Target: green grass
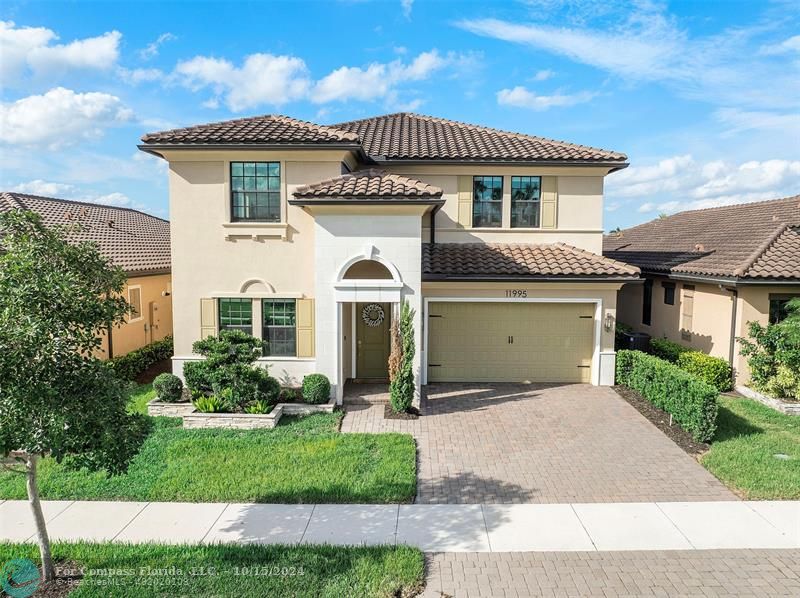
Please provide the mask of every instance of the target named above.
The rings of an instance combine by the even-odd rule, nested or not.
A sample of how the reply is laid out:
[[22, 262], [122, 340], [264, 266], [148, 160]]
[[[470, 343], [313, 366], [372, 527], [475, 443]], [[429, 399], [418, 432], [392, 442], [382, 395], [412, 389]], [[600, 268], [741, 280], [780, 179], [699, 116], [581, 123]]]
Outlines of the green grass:
[[[380, 547], [280, 546], [247, 546], [225, 545], [191, 546], [54, 543], [54, 558], [58, 561], [85, 568], [85, 576], [70, 594], [71, 598], [163, 596], [212, 596], [339, 597], [348, 596], [380, 597], [413, 596], [423, 587], [424, 559], [420, 550], [406, 546]], [[38, 550], [31, 544], [0, 544], [0, 564], [14, 558], [29, 558], [38, 564]], [[143, 575], [148, 571], [159, 570], [159, 574]], [[111, 575], [101, 573], [110, 569], [117, 570]], [[129, 576], [123, 570], [134, 571]]]
[[[750, 399], [720, 395], [719, 404], [718, 427], [709, 452], [702, 457], [702, 464], [719, 479], [748, 499], [800, 499], [800, 417], [784, 415]], [[789, 460], [775, 459], [774, 454], [784, 454], [790, 456]]]
[[128, 411], [131, 413], [136, 413], [147, 414], [147, 403], [155, 398], [156, 394], [151, 384], [143, 384], [137, 385], [132, 389], [128, 398]]
[[[49, 459], [42, 459], [39, 469], [39, 492], [44, 499], [177, 501], [199, 502], [354, 503], [379, 503], [410, 502], [416, 493], [416, 453], [413, 438], [406, 434], [340, 434], [338, 430], [342, 413], [321, 413], [303, 417], [284, 417], [276, 429], [247, 431], [221, 430], [184, 430], [176, 418], [154, 418], [156, 426], [124, 474], [114, 476], [72, 468]], [[0, 499], [24, 499], [26, 495], [23, 475], [0, 470]]]

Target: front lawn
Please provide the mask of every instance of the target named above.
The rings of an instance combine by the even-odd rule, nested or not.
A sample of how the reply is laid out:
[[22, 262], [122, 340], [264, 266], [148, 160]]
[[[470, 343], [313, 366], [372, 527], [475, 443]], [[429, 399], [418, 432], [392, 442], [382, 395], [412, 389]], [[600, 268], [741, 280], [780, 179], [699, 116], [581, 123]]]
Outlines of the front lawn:
[[[53, 546], [53, 557], [66, 573], [83, 568], [86, 577], [74, 580], [78, 587], [69, 596], [76, 598], [98, 597], [181, 596], [245, 596], [340, 597], [344, 596], [389, 597], [407, 597], [415, 595], [423, 586], [424, 558], [420, 550], [409, 547], [357, 547], [254, 545], [247, 546], [225, 545], [193, 546], [98, 544], [70, 544], [58, 543]], [[0, 544], [0, 564], [15, 558], [29, 558], [38, 564], [38, 550], [31, 544]]]
[[[702, 464], [712, 473], [730, 487], [748, 499], [800, 499], [800, 417], [786, 415], [775, 411], [751, 399], [721, 395], [719, 401], [718, 427], [709, 451], [702, 457]], [[785, 455], [788, 459], [774, 456]]]
[[152, 386], [152, 383], [147, 384], [142, 384], [133, 386], [128, 397], [128, 413], [140, 413], [146, 415], [147, 413], [147, 403], [155, 398], [156, 394]]
[[[108, 477], [103, 473], [72, 469], [51, 459], [42, 459], [39, 469], [39, 486], [42, 499], [219, 502], [330, 503], [384, 503], [411, 502], [416, 493], [416, 450], [413, 438], [407, 434], [340, 434], [338, 430], [342, 413], [320, 414], [303, 417], [283, 417], [276, 429], [245, 431], [223, 430], [184, 430], [178, 418], [154, 418], [155, 427], [125, 474]], [[24, 475], [0, 470], [0, 499], [26, 499]]]

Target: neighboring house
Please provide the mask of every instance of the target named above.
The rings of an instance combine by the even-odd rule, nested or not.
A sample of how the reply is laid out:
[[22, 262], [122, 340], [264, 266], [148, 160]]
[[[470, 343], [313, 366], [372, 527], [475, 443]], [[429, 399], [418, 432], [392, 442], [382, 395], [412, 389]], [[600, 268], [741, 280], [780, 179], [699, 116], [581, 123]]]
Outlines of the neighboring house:
[[70, 238], [76, 241], [91, 241], [96, 243], [101, 254], [129, 275], [123, 295], [132, 306], [132, 312], [125, 322], [103, 334], [99, 357], [106, 358], [122, 355], [172, 334], [171, 274], [170, 247], [170, 226], [168, 221], [131, 209], [9, 192], [0, 193], [0, 211], [20, 209], [39, 213], [45, 226], [66, 225], [77, 225]]
[[176, 352], [173, 371], [181, 374], [183, 361], [199, 358], [191, 353], [192, 342], [224, 328], [242, 329], [264, 340], [264, 362], [283, 383], [298, 383], [306, 373], [326, 373], [341, 400], [345, 380], [386, 380], [390, 325], [404, 299], [415, 309], [415, 370], [417, 385], [436, 381], [614, 383], [614, 324], [617, 291], [623, 283], [636, 279], [639, 269], [602, 257], [603, 177], [628, 165], [624, 154], [420, 115], [401, 113], [326, 126], [270, 115], [190, 127], [145, 135], [139, 148], [169, 161]]
[[639, 267], [646, 280], [644, 285], [626, 285], [620, 292], [618, 302], [618, 320], [657, 337], [665, 337], [682, 344], [728, 360], [736, 372], [738, 382], [745, 382], [749, 376], [746, 360], [739, 354], [735, 337], [747, 337], [747, 322], [754, 321], [765, 323], [781, 319], [787, 300], [800, 294], [800, 195], [782, 199], [685, 212], [659, 219], [604, 237], [604, 255]]

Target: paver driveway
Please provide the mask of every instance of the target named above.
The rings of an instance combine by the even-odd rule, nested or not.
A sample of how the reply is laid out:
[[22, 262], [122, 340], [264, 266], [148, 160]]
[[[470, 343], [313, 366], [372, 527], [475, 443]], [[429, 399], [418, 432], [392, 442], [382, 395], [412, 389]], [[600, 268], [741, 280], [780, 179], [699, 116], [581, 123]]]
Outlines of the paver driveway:
[[424, 415], [415, 421], [384, 420], [383, 405], [349, 405], [341, 428], [345, 432], [409, 432], [416, 438], [419, 452], [418, 490], [417, 503], [541, 503], [736, 500], [734, 495], [610, 388], [585, 385], [522, 385], [430, 384], [422, 408]]

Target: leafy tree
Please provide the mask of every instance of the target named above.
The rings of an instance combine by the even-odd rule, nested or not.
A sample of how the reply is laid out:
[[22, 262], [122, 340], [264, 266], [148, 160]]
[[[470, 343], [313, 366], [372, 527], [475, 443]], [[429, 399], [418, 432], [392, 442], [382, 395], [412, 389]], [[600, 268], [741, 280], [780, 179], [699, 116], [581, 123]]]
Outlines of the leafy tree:
[[392, 409], [396, 412], [407, 412], [410, 408], [414, 397], [415, 387], [413, 369], [413, 363], [415, 351], [413, 320], [415, 313], [407, 301], [402, 304], [400, 317], [399, 332], [401, 339], [401, 355], [399, 368], [394, 374], [390, 382], [390, 402]]
[[73, 227], [46, 228], [37, 214], [16, 210], [0, 214], [0, 456], [7, 467], [26, 475], [28, 496], [36, 526], [44, 581], [55, 577], [49, 541], [38, 493], [37, 462], [43, 455], [114, 473], [124, 470], [146, 433], [147, 417], [126, 415], [126, 384], [118, 379], [107, 365], [93, 355], [101, 343], [98, 334], [108, 326], [121, 322], [130, 307], [120, 296], [126, 277], [120, 269], [112, 266], [101, 256], [93, 243], [68, 243]]

